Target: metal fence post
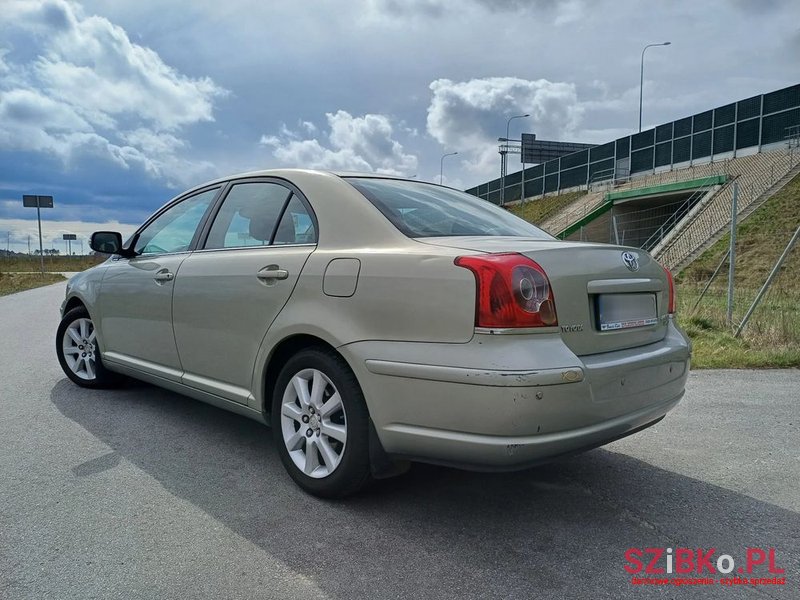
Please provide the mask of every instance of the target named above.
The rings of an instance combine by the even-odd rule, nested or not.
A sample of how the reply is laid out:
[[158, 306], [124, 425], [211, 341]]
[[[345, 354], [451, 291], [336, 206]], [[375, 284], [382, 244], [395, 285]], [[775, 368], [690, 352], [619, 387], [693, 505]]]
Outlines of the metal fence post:
[[736, 239], [737, 217], [738, 182], [734, 182], [733, 187], [731, 210], [730, 244], [729, 249], [729, 270], [727, 300], [727, 320], [728, 326], [732, 324], [734, 289], [735, 265]]

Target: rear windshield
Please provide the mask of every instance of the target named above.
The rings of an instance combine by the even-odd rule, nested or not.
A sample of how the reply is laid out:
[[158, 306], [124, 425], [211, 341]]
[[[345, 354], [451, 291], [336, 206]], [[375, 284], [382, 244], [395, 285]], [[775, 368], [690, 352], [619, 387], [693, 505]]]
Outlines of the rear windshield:
[[493, 204], [468, 194], [447, 188], [426, 183], [390, 179], [349, 177], [345, 179], [354, 186], [394, 224], [401, 232], [412, 238], [450, 236], [518, 236], [547, 240], [553, 239], [549, 234]]

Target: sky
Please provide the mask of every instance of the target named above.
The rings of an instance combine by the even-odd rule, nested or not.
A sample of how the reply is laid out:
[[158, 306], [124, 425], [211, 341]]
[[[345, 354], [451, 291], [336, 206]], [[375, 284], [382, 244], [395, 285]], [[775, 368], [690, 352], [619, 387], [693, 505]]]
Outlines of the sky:
[[638, 0], [321, 0], [288, 1], [202, 0], [167, 2], [155, 0], [0, 0], [0, 248], [26, 252], [29, 235], [37, 239], [36, 210], [22, 207], [22, 194], [54, 195], [56, 208], [43, 210], [45, 247], [63, 248], [62, 233], [75, 233], [84, 240], [93, 230], [110, 229], [129, 234], [158, 207], [183, 190], [214, 178], [256, 169], [292, 167], [385, 172], [438, 182], [442, 154], [458, 151], [444, 160], [444, 183], [462, 190], [500, 175], [496, 138], [504, 136], [508, 117], [526, 113], [532, 116], [511, 122], [511, 137], [534, 132], [539, 139], [602, 143], [635, 131], [638, 121], [640, 57], [645, 44], [670, 41], [671, 45], [646, 51], [643, 122], [646, 127], [800, 82], [800, 3], [795, 0], [675, 0], [657, 3]]

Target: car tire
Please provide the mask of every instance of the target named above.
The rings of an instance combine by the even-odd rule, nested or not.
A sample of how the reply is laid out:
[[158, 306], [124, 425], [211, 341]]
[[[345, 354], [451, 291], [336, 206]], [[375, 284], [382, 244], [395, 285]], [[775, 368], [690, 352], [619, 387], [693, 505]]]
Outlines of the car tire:
[[59, 362], [64, 372], [71, 381], [82, 387], [96, 389], [114, 387], [120, 384], [124, 377], [106, 369], [103, 364], [93, 322], [85, 307], [80, 306], [70, 310], [65, 314], [58, 327], [56, 337], [56, 351]]
[[342, 357], [329, 349], [313, 348], [300, 351], [290, 358], [280, 371], [273, 391], [272, 408], [272, 424], [276, 448], [284, 466], [294, 481], [309, 494], [324, 498], [341, 498], [358, 492], [370, 480], [369, 446], [368, 437], [369, 417], [362, 391], [354, 374]]

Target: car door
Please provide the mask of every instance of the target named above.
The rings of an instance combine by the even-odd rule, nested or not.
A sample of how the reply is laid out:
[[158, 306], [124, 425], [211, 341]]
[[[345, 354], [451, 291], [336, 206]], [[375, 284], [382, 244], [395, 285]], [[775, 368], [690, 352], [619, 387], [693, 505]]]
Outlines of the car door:
[[279, 180], [240, 180], [230, 186], [213, 220], [206, 228], [208, 232], [203, 247], [184, 260], [175, 282], [173, 306], [175, 338], [184, 373], [183, 383], [243, 404], [249, 400], [256, 356], [268, 328], [288, 300], [307, 259], [316, 246], [316, 223], [309, 205], [299, 192]]
[[199, 234], [200, 226], [208, 215], [214, 199], [221, 189], [217, 186], [189, 196], [167, 206], [140, 229], [134, 248], [139, 255], [129, 259], [117, 257], [111, 260], [102, 282], [99, 304], [100, 324], [103, 346], [102, 359], [179, 382], [182, 372], [172, 325], [172, 298], [175, 278], [182, 263], [188, 255]]

